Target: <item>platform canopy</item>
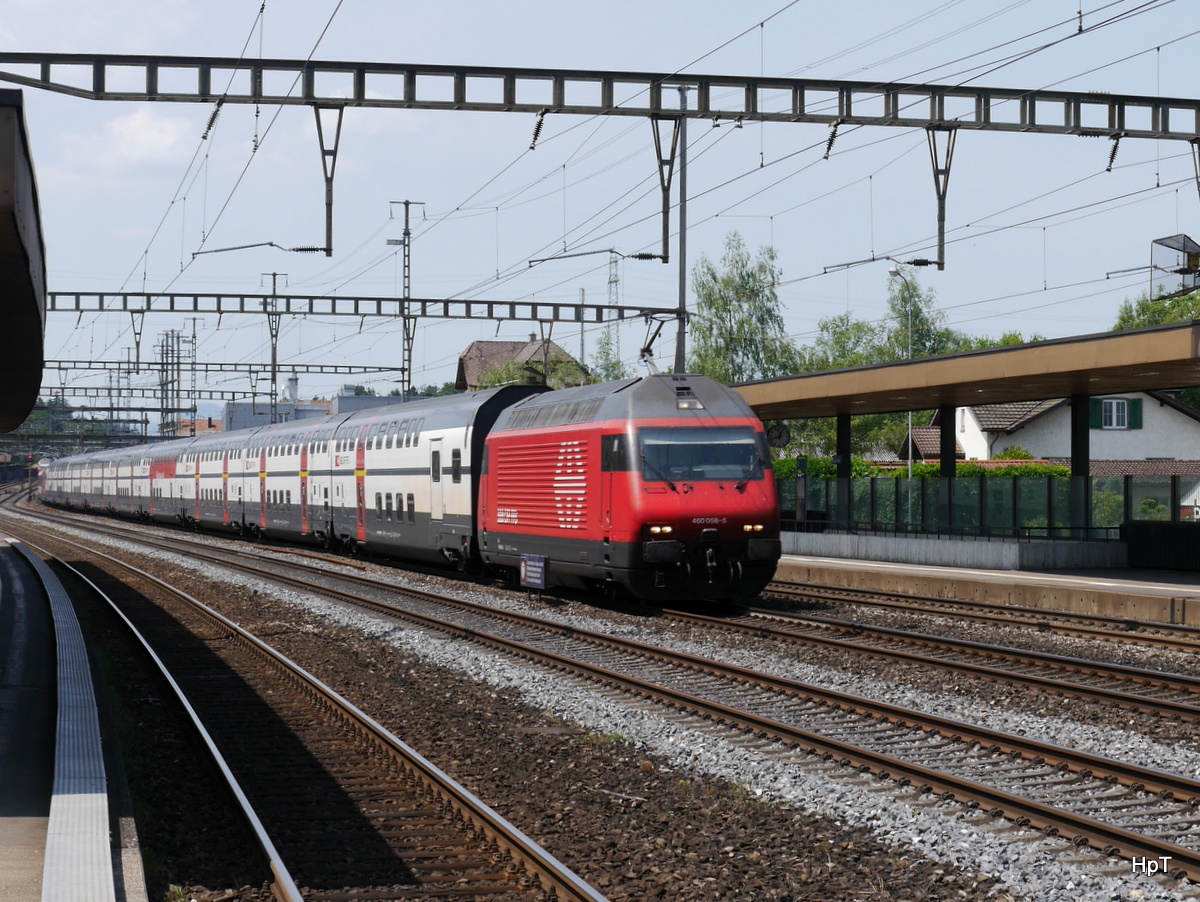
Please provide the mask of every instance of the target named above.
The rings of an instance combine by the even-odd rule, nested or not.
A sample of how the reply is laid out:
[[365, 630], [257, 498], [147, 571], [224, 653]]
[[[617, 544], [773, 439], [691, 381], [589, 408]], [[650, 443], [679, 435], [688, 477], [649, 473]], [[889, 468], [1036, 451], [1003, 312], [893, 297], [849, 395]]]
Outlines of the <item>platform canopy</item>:
[[1200, 319], [1190, 322], [1036, 342], [977, 351], [785, 377], [746, 383], [734, 387], [763, 420], [799, 419], [964, 406], [1178, 388], [1200, 385]]
[[21, 91], [0, 89], [0, 323], [4, 324], [0, 332], [0, 432], [11, 432], [22, 423], [36, 402], [42, 379], [46, 296], [46, 264], [36, 184], [25, 125]]

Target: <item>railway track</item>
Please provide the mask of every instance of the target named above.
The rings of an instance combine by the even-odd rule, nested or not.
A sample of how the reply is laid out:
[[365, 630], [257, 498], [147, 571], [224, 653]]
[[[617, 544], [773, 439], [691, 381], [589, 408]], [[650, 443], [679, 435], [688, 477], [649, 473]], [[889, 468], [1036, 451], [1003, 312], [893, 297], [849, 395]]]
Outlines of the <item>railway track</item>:
[[[803, 616], [765, 609], [751, 609], [745, 616], [711, 617], [677, 610], [663, 612], [666, 619], [724, 632], [736, 632], [757, 638], [830, 649], [882, 660], [900, 661], [1028, 688], [1063, 697], [1190, 722], [1200, 721], [1200, 678], [1083, 659], [991, 645], [807, 615]], [[286, 548], [286, 553], [318, 565], [331, 563], [362, 571], [362, 563]], [[161, 550], [192, 553], [192, 546], [173, 539], [152, 540]], [[359, 584], [379, 588], [380, 580], [364, 575]], [[233, 553], [251, 559], [264, 559], [258, 553], [237, 549]]]
[[906, 662], [958, 674], [970, 674], [989, 681], [1019, 685], [1060, 696], [1191, 722], [1200, 721], [1200, 678], [1045, 653], [824, 618], [796, 615], [754, 608], [746, 615], [721, 618], [676, 611], [665, 612], [670, 619], [711, 629], [815, 647], [822, 647], [882, 660]]
[[970, 601], [813, 585], [778, 580], [767, 587], [765, 595], [795, 602], [876, 607], [925, 616], [936, 616], [1008, 627], [1025, 628], [1041, 632], [1114, 642], [1136, 643], [1168, 650], [1200, 653], [1200, 627], [1065, 611], [1050, 611], [1023, 606], [977, 601]]
[[[1168, 861], [1171, 873], [1200, 878], [1200, 782], [830, 691], [710, 660], [425, 593], [404, 590], [356, 575], [322, 572], [319, 586], [259, 563], [237, 563], [225, 552], [212, 560], [248, 576], [330, 596], [432, 630], [444, 632], [683, 711], [686, 716], [759, 737], [767, 753], [798, 757], [816, 755], [847, 768], [856, 768], [1053, 833], [1112, 854]], [[353, 589], [334, 588], [333, 581], [352, 584]]]
[[125, 562], [60, 536], [48, 541], [83, 551], [125, 571], [143, 594], [170, 597], [169, 611], [133, 595], [112, 603], [170, 663], [169, 670], [228, 762], [226, 772], [236, 779], [235, 794], [247, 801], [276, 875], [276, 897], [287, 902], [348, 899], [487, 898], [501, 902], [539, 900], [603, 902], [605, 898], [486, 805], [350, 703], [257, 638], [178, 589]]

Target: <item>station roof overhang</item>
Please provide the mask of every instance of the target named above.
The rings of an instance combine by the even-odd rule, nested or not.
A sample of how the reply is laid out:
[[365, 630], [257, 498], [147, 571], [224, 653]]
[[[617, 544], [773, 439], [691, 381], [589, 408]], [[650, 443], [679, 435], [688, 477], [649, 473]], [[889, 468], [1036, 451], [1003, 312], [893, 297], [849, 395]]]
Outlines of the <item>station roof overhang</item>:
[[1179, 388], [1200, 385], [1200, 319], [1189, 322], [1052, 340], [962, 353], [770, 379], [741, 384], [734, 387], [763, 420], [800, 419], [965, 406]]
[[46, 265], [36, 184], [24, 119], [22, 93], [16, 90], [0, 90], [0, 320], [3, 324], [0, 334], [0, 432], [10, 432], [22, 423], [36, 402], [44, 365], [44, 329], [46, 298]]

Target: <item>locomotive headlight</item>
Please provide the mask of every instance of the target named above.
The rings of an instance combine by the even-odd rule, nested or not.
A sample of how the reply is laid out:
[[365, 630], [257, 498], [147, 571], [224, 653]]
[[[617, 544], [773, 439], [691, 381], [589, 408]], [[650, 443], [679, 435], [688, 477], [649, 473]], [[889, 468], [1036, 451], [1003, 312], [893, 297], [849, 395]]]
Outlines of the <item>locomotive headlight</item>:
[[673, 528], [669, 525], [653, 525], [648, 528], [651, 533], [656, 535], [661, 534], [670, 534]]
[[744, 524], [743, 527], [744, 532], [761, 532], [765, 527], [761, 524]]

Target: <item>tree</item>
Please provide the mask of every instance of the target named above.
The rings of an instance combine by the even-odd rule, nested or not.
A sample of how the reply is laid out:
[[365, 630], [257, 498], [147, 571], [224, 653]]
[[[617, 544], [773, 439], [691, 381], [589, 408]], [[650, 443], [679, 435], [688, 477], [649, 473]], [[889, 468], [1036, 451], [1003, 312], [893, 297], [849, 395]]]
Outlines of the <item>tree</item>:
[[630, 378], [633, 374], [622, 362], [616, 352], [615, 343], [611, 330], [606, 328], [601, 334], [596, 344], [596, 348], [591, 358], [591, 371], [596, 380], [600, 382], [610, 382]]
[[697, 312], [692, 322], [692, 348], [688, 363], [689, 371], [707, 376], [726, 385], [794, 373], [800, 370], [801, 357], [786, 332], [777, 289], [781, 273], [776, 263], [777, 255], [772, 247], [762, 247], [753, 261], [741, 235], [735, 231], [727, 235], [720, 270], [704, 255], [693, 268], [692, 281], [697, 300]]
[[[1134, 328], [1200, 319], [1200, 290], [1178, 297], [1168, 295], [1160, 285], [1155, 297], [1151, 298], [1148, 292], [1143, 292], [1133, 303], [1126, 299], [1122, 305], [1112, 331], [1121, 331]], [[1200, 411], [1200, 388], [1190, 387], [1180, 392], [1177, 397], [1180, 402]]]
[[[812, 344], [801, 349], [804, 371], [815, 372], [1022, 343], [1026, 341], [1020, 333], [1010, 332], [997, 339], [969, 335], [946, 327], [946, 314], [937, 308], [935, 295], [931, 290], [923, 289], [909, 270], [901, 270], [901, 274], [890, 276], [888, 284], [888, 316], [878, 323], [856, 319], [850, 311], [818, 320], [818, 333]], [[908, 413], [859, 415], [852, 419], [852, 450], [859, 455], [899, 450], [908, 432]], [[836, 425], [834, 419], [815, 419], [792, 424], [793, 443], [788, 450], [816, 457], [834, 454]], [[930, 421], [932, 411], [913, 411], [913, 425], [924, 425]]]
[[537, 358], [526, 361], [513, 360], [493, 366], [479, 375], [479, 389], [515, 383], [534, 384], [546, 384], [550, 387], [556, 389], [587, 384], [593, 381], [585, 368], [572, 358], [559, 350], [551, 348], [547, 361], [546, 371], [543, 375], [543, 359]]
[[1127, 299], [1122, 305], [1112, 331], [1119, 331], [1146, 326], [1159, 325], [1196, 319], [1200, 319], [1200, 290], [1179, 297], [1168, 295], [1160, 285], [1156, 294], [1152, 299], [1148, 292], [1144, 292], [1132, 302]]
[[812, 372], [864, 365], [879, 362], [880, 346], [886, 334], [881, 326], [855, 319], [848, 312], [818, 320], [818, 335], [812, 346], [801, 350], [802, 371]]

